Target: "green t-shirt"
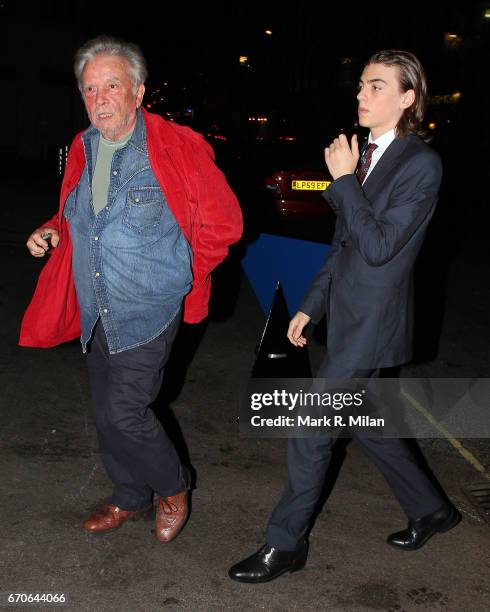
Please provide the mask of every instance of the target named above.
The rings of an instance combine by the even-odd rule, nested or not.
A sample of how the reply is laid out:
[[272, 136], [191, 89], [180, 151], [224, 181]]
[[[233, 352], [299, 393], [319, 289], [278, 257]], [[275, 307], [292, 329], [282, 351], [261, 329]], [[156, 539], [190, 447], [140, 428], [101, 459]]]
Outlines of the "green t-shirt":
[[96, 215], [107, 205], [108, 192], [110, 179], [111, 166], [114, 152], [126, 145], [132, 136], [132, 132], [120, 140], [114, 142], [105, 139], [100, 135], [95, 168], [92, 181], [92, 194], [94, 211]]

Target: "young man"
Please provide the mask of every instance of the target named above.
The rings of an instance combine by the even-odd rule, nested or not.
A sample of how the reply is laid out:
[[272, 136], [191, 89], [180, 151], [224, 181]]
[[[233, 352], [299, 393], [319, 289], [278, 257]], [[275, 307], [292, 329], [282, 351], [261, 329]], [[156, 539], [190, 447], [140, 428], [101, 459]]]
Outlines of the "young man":
[[207, 316], [211, 270], [227, 256], [228, 246], [239, 239], [243, 223], [237, 200], [214, 162], [212, 150], [202, 137], [187, 127], [175, 125], [141, 109], [147, 73], [145, 58], [137, 45], [102, 35], [83, 45], [75, 54], [75, 73], [91, 126], [73, 139], [61, 191], [59, 213], [31, 234], [26, 244], [32, 256], [43, 257], [48, 249], [47, 234], [51, 236], [52, 253], [41, 274], [36, 291], [23, 320], [20, 344], [26, 346], [51, 347], [79, 336], [87, 360], [96, 426], [102, 459], [114, 489], [110, 501], [85, 520], [82, 528], [91, 533], [106, 533], [151, 510], [153, 492], [156, 498], [156, 538], [164, 543], [176, 538], [188, 517], [189, 472], [181, 462], [175, 448], [150, 407], [159, 392], [165, 366], [181, 320], [195, 324]]
[[[357, 139], [353, 135], [350, 145], [345, 135], [339, 135], [325, 151], [325, 161], [334, 180], [324, 195], [337, 215], [336, 231], [329, 256], [315, 278], [298, 312], [291, 321], [287, 336], [299, 348], [307, 343], [302, 331], [310, 321], [316, 322], [327, 313], [327, 353], [317, 377], [340, 379], [378, 377], [381, 369], [400, 365], [410, 360], [412, 351], [413, 313], [413, 267], [437, 201], [442, 172], [439, 156], [423, 142], [422, 122], [427, 98], [425, 74], [417, 58], [408, 52], [389, 50], [373, 54], [363, 70], [357, 95], [359, 124], [370, 129], [369, 140], [360, 160]], [[334, 439], [329, 437], [290, 438], [288, 450], [288, 480], [283, 494], [268, 522], [266, 544], [256, 553], [230, 569], [229, 577], [242, 582], [264, 582], [303, 567], [307, 556], [307, 533], [322, 489]], [[358, 439], [364, 450], [382, 472], [409, 519], [407, 529], [389, 536], [388, 543], [400, 549], [413, 550], [422, 547], [433, 534], [449, 530], [460, 520], [460, 514], [440, 494], [419, 467], [403, 441], [396, 439], [365, 439]]]

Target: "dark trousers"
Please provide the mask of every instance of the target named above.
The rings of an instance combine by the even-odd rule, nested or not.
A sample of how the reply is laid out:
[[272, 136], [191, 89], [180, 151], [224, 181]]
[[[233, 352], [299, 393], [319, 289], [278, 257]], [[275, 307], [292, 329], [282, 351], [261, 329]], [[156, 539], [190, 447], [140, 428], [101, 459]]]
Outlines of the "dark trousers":
[[[306, 536], [324, 486], [326, 473], [331, 457], [331, 450], [336, 438], [325, 436], [309, 438], [290, 438], [288, 445], [288, 479], [283, 493], [269, 520], [267, 527], [267, 543], [275, 548], [294, 551]], [[379, 438], [373, 439], [357, 438], [363, 450], [382, 473], [405, 512], [409, 518], [419, 518], [438, 510], [445, 502], [430, 480], [422, 470], [404, 440]], [[334, 364], [327, 359], [322, 363], [317, 377], [343, 379], [376, 377], [380, 375], [380, 370], [353, 370]]]
[[151, 502], [153, 490], [162, 496], [174, 495], [189, 486], [189, 472], [181, 463], [174, 446], [149, 406], [156, 398], [160, 390], [165, 366], [180, 323], [179, 314], [159, 337], [141, 346], [110, 355], [103, 327], [99, 319], [87, 355], [87, 360], [95, 420], [102, 459], [108, 475], [114, 486], [111, 502], [127, 511], [140, 509]]

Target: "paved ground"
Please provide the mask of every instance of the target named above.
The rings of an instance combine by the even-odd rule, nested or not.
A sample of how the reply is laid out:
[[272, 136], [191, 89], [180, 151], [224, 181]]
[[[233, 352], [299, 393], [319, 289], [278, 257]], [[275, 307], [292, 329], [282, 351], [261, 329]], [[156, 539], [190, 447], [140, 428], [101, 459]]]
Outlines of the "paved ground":
[[[285, 474], [285, 441], [240, 439], [236, 419], [238, 412], [237, 391], [249, 374], [264, 318], [247, 280], [241, 278], [233, 307], [224, 309], [202, 331], [204, 336], [188, 369], [186, 383], [176, 397], [180, 384], [175, 378], [169, 409], [164, 397], [159, 405], [160, 414], [177, 435], [174, 414], [187, 445], [180, 450], [189, 456], [197, 475], [190, 521], [175, 543], [160, 545], [152, 535], [152, 522], [129, 523], [118, 532], [94, 538], [79, 529], [83, 518], [111, 491], [99, 459], [83, 359], [78, 343], [44, 351], [18, 348], [15, 344], [21, 312], [31, 293], [40, 263], [26, 256], [22, 244], [26, 234], [51, 208], [44, 194], [12, 186], [6, 188], [0, 226], [8, 241], [0, 254], [3, 324], [0, 334], [2, 425], [0, 435], [0, 522], [2, 529], [0, 588], [4, 602], [7, 593], [65, 593], [69, 602], [63, 609], [78, 611], [237, 610], [429, 611], [440, 610], [477, 612], [487, 610], [490, 593], [489, 528], [464, 495], [463, 487], [480, 476], [445, 440], [425, 440], [420, 443], [431, 468], [462, 513], [465, 520], [450, 533], [436, 537], [417, 553], [403, 553], [390, 549], [384, 542], [386, 535], [404, 524], [404, 517], [379, 474], [354, 444], [349, 445], [336, 486], [312, 533], [306, 570], [258, 587], [234, 583], [226, 577], [229, 566], [262, 544], [266, 519], [281, 490]], [[432, 359], [406, 368], [407, 375], [489, 377], [488, 284], [484, 262], [489, 251], [482, 211], [472, 217], [472, 224], [451, 263], [445, 297], [446, 312], [438, 354]], [[489, 468], [488, 440], [468, 440], [463, 443]], [[312, 359], [317, 362], [322, 351], [319, 346], [312, 347]], [[186, 330], [182, 342], [189, 343], [194, 332]]]

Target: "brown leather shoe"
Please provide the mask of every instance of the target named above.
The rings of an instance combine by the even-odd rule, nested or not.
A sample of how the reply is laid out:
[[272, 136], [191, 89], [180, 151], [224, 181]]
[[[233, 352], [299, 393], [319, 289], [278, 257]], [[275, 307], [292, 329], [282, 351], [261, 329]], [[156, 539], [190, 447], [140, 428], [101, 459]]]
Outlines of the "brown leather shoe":
[[188, 491], [184, 490], [173, 496], [163, 497], [156, 495], [157, 504], [156, 517], [156, 537], [161, 542], [169, 542], [176, 537], [183, 527], [188, 516]]
[[83, 528], [88, 531], [94, 533], [98, 533], [105, 532], [117, 529], [127, 520], [130, 519], [135, 520], [147, 512], [151, 510], [152, 506], [151, 504], [140, 510], [136, 511], [130, 511], [122, 509], [113, 504], [106, 504], [89, 517], [83, 524]]

